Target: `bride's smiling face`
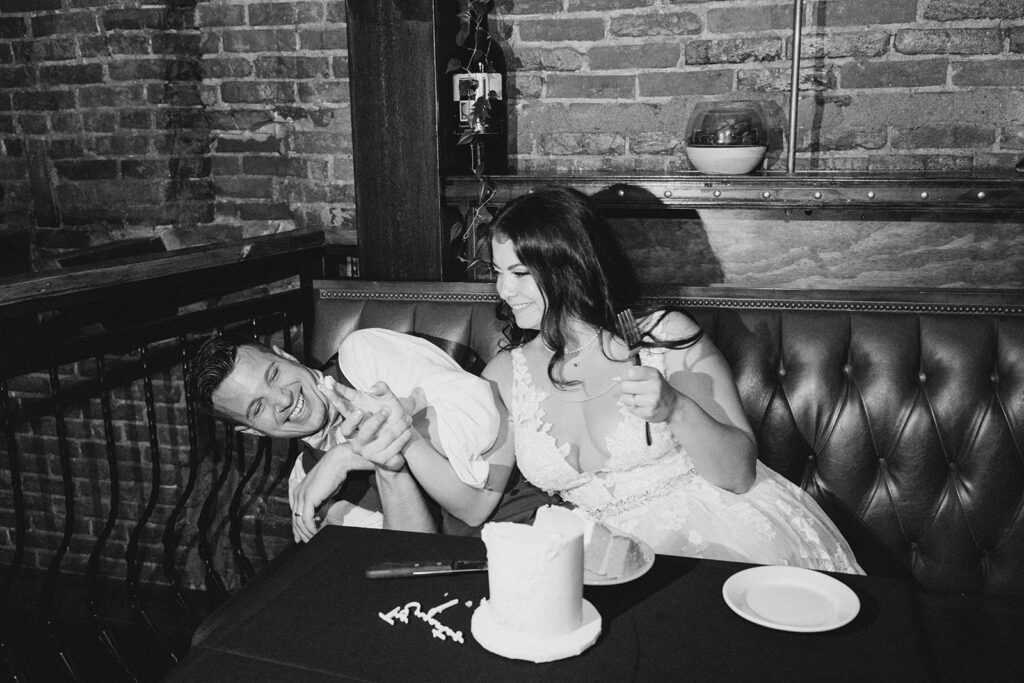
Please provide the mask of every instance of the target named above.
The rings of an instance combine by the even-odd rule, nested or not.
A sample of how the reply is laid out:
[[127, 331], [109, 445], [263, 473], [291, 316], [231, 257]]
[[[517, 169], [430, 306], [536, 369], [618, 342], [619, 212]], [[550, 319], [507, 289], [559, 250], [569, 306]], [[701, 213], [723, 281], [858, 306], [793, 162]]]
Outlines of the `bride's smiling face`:
[[529, 269], [518, 260], [513, 243], [510, 239], [500, 240], [496, 238], [491, 240], [493, 273], [496, 279], [497, 294], [509, 305], [515, 318], [516, 324], [520, 329], [539, 329], [546, 305], [543, 295]]

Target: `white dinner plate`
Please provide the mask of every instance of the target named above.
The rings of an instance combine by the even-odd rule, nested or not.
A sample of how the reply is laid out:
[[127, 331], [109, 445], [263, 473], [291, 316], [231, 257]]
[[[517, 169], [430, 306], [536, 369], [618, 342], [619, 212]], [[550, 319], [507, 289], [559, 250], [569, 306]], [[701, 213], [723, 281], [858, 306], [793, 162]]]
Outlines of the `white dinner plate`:
[[851, 589], [836, 579], [820, 572], [803, 568], [783, 566], [760, 566], [740, 571], [732, 576], [724, 583], [722, 591], [724, 599], [730, 608], [745, 619], [770, 628], [798, 632], [819, 632], [838, 628], [850, 622], [859, 613], [860, 601]]

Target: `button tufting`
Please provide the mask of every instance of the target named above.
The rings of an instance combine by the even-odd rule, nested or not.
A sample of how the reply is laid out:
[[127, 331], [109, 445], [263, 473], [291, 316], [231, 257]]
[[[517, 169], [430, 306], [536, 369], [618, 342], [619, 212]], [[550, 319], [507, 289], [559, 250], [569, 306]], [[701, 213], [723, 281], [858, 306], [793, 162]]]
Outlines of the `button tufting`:
[[950, 461], [949, 466], [950, 471], [955, 471], [959, 468], [956, 462], [951, 462]]
[[910, 543], [910, 548], [911, 552], [916, 553], [918, 552], [918, 548], [919, 548], [918, 544], [916, 541]]
[[849, 375], [852, 373], [852, 366], [848, 363], [844, 365], [843, 370], [844, 374]]
[[990, 380], [993, 384], [997, 384], [999, 380], [999, 376], [994, 372], [990, 375]]
[[780, 367], [778, 371], [778, 376], [781, 377], [785, 377], [786, 373], [786, 372], [785, 368], [781, 367]]
[[925, 374], [922, 370], [919, 374], [919, 382], [924, 383], [926, 379], [926, 375]]

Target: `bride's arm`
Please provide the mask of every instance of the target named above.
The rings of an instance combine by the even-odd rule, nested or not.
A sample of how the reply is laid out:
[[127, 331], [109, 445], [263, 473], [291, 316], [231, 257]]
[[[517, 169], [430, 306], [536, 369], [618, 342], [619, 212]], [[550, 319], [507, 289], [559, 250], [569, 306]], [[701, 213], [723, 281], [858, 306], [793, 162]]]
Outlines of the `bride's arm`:
[[[731, 491], [741, 493], [747, 491], [755, 480], [756, 441], [745, 415], [729, 365], [711, 340], [705, 335], [694, 346], [665, 352], [665, 376], [648, 367], [630, 367], [624, 374], [622, 401], [626, 407], [639, 416], [654, 422], [666, 422], [677, 440], [686, 451], [699, 474], [716, 485]], [[665, 318], [658, 335], [666, 339], [674, 339], [692, 335], [699, 327], [691, 320], [680, 313], [671, 313]]]

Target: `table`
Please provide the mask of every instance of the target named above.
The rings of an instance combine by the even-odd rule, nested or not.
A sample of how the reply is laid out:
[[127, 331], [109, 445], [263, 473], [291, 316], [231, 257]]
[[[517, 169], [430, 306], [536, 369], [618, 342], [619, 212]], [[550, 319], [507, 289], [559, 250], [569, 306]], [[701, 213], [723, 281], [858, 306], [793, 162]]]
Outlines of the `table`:
[[[926, 632], [912, 585], [903, 580], [834, 574], [858, 594], [862, 609], [852, 623], [831, 632], [807, 634], [778, 631], [750, 623], [731, 611], [721, 597], [722, 584], [730, 575], [751, 565], [659, 555], [649, 573], [632, 582], [616, 586], [585, 587], [584, 596], [602, 613], [603, 631], [597, 643], [578, 657], [542, 664], [507, 659], [488, 652], [475, 642], [469, 628], [472, 611], [487, 592], [487, 573], [396, 579], [365, 579], [362, 571], [373, 561], [483, 559], [487, 553], [480, 539], [326, 526], [309, 543], [243, 588], [205, 621], [196, 634], [190, 654], [168, 677], [166, 681], [491, 680], [626, 681], [670, 680], [707, 681], [938, 680], [925, 639]], [[424, 611], [454, 600], [454, 604], [433, 615], [438, 622], [462, 635], [464, 642], [434, 636], [429, 623], [410, 614], [408, 623], [389, 623], [379, 616], [417, 601]]]

